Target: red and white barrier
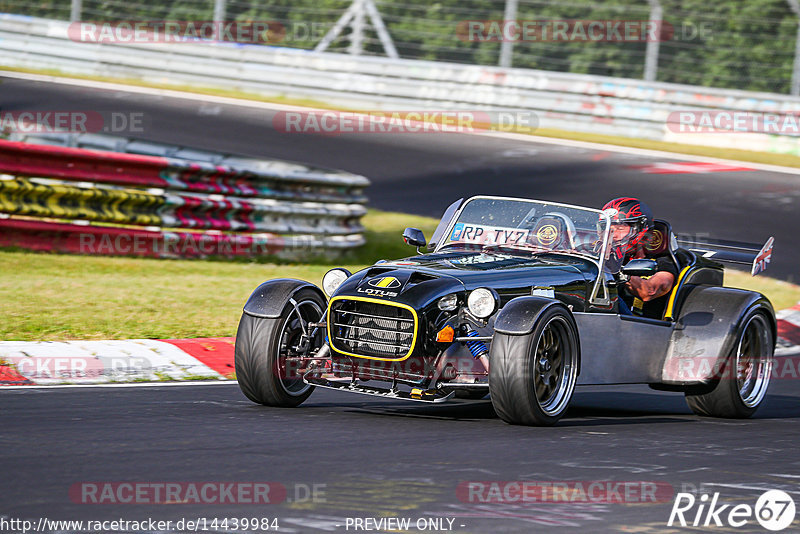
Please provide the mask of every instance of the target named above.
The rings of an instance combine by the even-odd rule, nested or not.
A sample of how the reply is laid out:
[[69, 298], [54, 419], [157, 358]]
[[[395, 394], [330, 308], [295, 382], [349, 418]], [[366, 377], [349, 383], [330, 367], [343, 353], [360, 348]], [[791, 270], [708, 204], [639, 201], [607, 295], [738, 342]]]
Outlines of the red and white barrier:
[[777, 320], [777, 326], [779, 341], [779, 346], [787, 347], [791, 347], [800, 345], [800, 302], [792, 308], [781, 310], [776, 313]]
[[234, 338], [198, 338], [181, 340], [128, 340], [104, 341], [24, 342], [6, 341], [0, 343], [0, 385], [17, 385], [94, 384], [121, 382], [209, 380], [227, 380], [233, 377]]

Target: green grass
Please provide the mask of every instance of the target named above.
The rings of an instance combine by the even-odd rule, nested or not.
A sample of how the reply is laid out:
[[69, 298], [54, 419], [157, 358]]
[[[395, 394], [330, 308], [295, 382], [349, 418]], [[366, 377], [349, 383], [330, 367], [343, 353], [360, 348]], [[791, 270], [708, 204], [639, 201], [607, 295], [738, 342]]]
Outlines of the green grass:
[[[300, 278], [320, 285], [322, 276], [332, 265], [273, 264], [233, 261], [165, 260], [65, 255], [8, 251], [0, 251], [0, 340], [39, 340], [222, 337], [234, 335], [243, 304], [254, 288], [263, 281], [279, 277]], [[355, 271], [382, 259], [393, 259], [414, 255], [414, 249], [405, 245], [400, 235], [406, 226], [420, 227], [430, 238], [437, 221], [430, 218], [370, 210], [364, 221], [368, 244], [337, 264]], [[771, 299], [776, 309], [789, 307], [800, 301], [800, 286], [729, 270], [726, 274], [726, 285], [761, 291]]]
[[[254, 288], [265, 280], [282, 277], [299, 278], [318, 284], [331, 265], [274, 264], [234, 261], [163, 260], [156, 259], [83, 256], [7, 251], [1, 251], [0, 257], [0, 340], [41, 340], [218, 337], [234, 335], [243, 304]], [[380, 259], [393, 259], [416, 254], [414, 249], [404, 244], [401, 235], [405, 226], [418, 226], [430, 237], [437, 221], [433, 219], [371, 210], [364, 219], [368, 244], [337, 264], [356, 271]]]
[[741, 288], [761, 292], [769, 298], [773, 305], [776, 311], [794, 306], [800, 302], [800, 286], [787, 282], [766, 277], [761, 275], [754, 277], [747, 273], [730, 269], [726, 269], [724, 284], [727, 286]]
[[[546, 137], [574, 140], [701, 156], [791, 167], [800, 167], [800, 155], [712, 147], [598, 134], [592, 133], [540, 128], [517, 132]], [[260, 94], [235, 90], [230, 90], [208, 87], [146, 82], [141, 80], [128, 78], [117, 78], [71, 74], [55, 69], [25, 69], [0, 65], [0, 71], [19, 72], [105, 82], [161, 89], [271, 103], [276, 103], [295, 106], [346, 111], [364, 111], [340, 107], [316, 100], [283, 96], [267, 96]]]

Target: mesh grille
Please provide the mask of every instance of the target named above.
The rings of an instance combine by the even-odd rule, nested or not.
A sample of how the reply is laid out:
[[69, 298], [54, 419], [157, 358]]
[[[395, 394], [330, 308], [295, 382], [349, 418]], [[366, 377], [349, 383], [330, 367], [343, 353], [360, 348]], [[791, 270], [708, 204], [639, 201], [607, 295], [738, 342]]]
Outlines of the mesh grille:
[[409, 310], [395, 306], [369, 302], [350, 300], [337, 300], [331, 306], [332, 336], [334, 349], [360, 356], [394, 359], [404, 358], [411, 350], [416, 326], [413, 314]]

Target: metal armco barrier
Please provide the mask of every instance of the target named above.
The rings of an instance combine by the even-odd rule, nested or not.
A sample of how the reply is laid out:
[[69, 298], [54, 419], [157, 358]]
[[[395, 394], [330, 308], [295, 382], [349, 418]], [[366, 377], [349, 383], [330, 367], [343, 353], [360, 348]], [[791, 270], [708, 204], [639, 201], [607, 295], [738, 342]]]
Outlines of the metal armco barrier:
[[800, 154], [800, 132], [790, 128], [774, 133], [692, 133], [676, 129], [676, 112], [691, 110], [717, 112], [773, 113], [796, 120], [800, 104], [798, 97], [555, 72], [347, 55], [266, 46], [223, 43], [136, 44], [124, 43], [82, 43], [69, 40], [67, 22], [0, 14], [0, 63], [8, 66], [58, 70], [67, 73], [138, 79], [159, 84], [193, 85], [316, 100], [360, 110], [456, 109], [535, 112], [540, 127], [713, 146]]
[[[26, 140], [51, 143], [45, 145], [0, 139], [0, 246], [82, 253], [163, 257], [247, 256], [271, 255], [295, 259], [331, 255], [364, 244], [360, 219], [366, 212], [363, 190], [369, 183], [366, 178], [337, 171], [320, 170], [285, 162], [256, 160], [95, 135], [80, 136], [51, 134]], [[62, 145], [99, 146], [139, 150], [152, 154], [108, 152]], [[168, 158], [151, 153], [171, 154]]]
[[[113, 136], [52, 134], [35, 136], [16, 136], [24, 142], [1, 141], [4, 172], [33, 176], [49, 173], [51, 177], [67, 180], [99, 182], [122, 186], [165, 188], [212, 194], [233, 194], [245, 197], [260, 197], [295, 201], [361, 203], [367, 201], [362, 190], [370, 183], [366, 178], [338, 171], [326, 171], [284, 162], [259, 160], [205, 153], [174, 147], [132, 142], [121, 143]], [[170, 156], [162, 156], [143, 153], [142, 150], [159, 151]], [[104, 151], [103, 157], [97, 157], [96, 150]]]

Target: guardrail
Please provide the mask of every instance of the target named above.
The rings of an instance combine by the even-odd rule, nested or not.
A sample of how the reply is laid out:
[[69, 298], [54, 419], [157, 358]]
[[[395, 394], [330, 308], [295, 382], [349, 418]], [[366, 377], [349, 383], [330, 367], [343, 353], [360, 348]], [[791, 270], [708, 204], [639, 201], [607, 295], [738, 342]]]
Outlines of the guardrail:
[[[0, 140], [0, 237], [0, 246], [16, 246], [40, 250], [167, 257], [240, 256], [274, 255], [291, 259], [327, 255], [364, 244], [360, 219], [366, 212], [363, 190], [370, 183], [365, 177], [277, 161], [250, 159], [97, 135], [47, 134], [22, 139], [46, 144]], [[128, 153], [95, 150], [113, 147]]]
[[680, 131], [676, 111], [772, 113], [797, 125], [800, 99], [784, 95], [708, 88], [636, 80], [532, 70], [322, 53], [267, 46], [224, 43], [83, 43], [69, 40], [69, 23], [14, 15], [0, 15], [0, 63], [12, 67], [55, 69], [66, 73], [137, 79], [154, 83], [198, 86], [311, 99], [360, 110], [427, 109], [456, 109], [536, 112], [539, 127], [733, 148], [800, 154], [800, 132], [790, 128], [775, 132], [756, 131], [743, 135], [731, 119], [729, 132]]

